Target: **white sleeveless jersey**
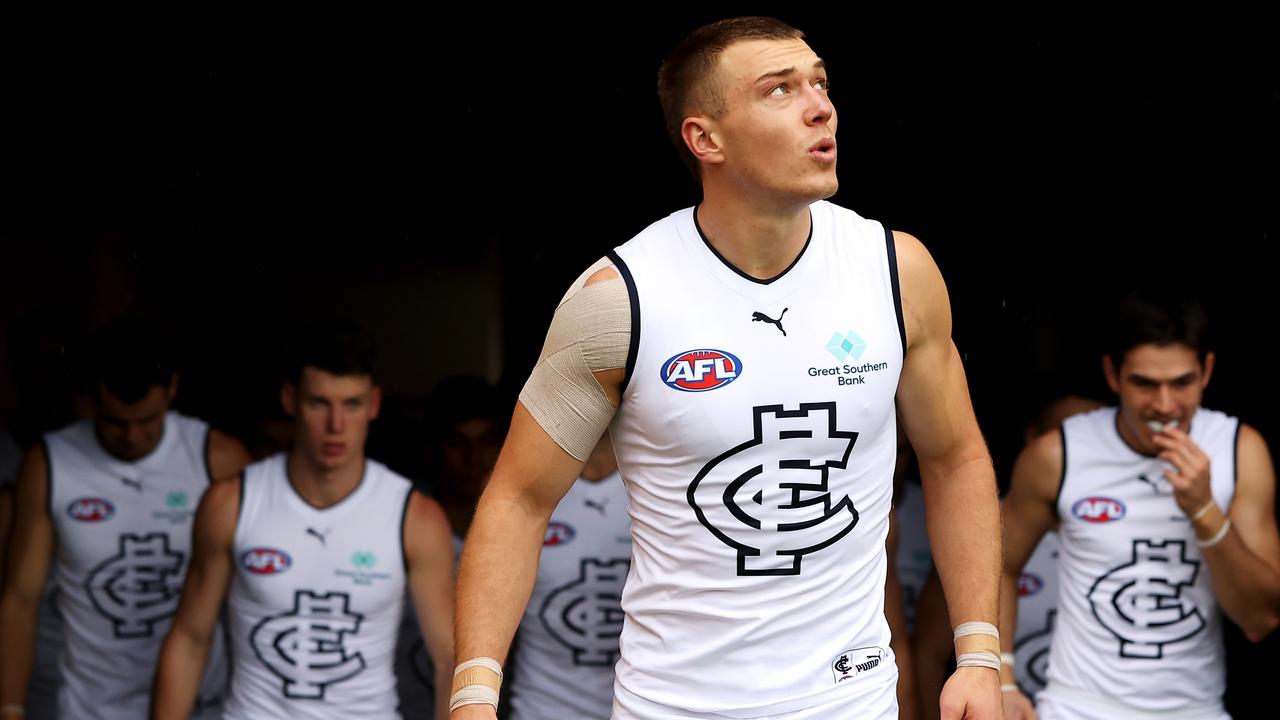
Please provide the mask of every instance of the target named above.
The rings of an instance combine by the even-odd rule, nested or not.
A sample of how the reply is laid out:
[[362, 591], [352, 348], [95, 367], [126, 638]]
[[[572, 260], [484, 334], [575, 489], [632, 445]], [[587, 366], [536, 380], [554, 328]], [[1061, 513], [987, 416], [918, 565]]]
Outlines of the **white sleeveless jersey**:
[[398, 718], [393, 658], [406, 586], [403, 528], [412, 483], [373, 460], [366, 460], [364, 476], [352, 494], [333, 506], [319, 510], [299, 496], [287, 478], [285, 454], [279, 454], [248, 467], [243, 477], [240, 510], [233, 547], [235, 571], [228, 597], [233, 656], [231, 694], [226, 710], [226, 719], [290, 718], [294, 720], [332, 718]]
[[1057, 579], [1058, 538], [1056, 530], [1045, 534], [1027, 561], [1018, 582], [1018, 611], [1015, 635], [1015, 673], [1017, 684], [1027, 697], [1032, 697], [1046, 686], [1047, 678], [1046, 672], [1057, 613], [1058, 586]]
[[689, 711], [746, 717], [789, 712], [847, 698], [863, 718], [897, 712], [892, 698], [897, 675], [883, 611], [888, 515], [896, 453], [894, 401], [905, 346], [892, 237], [881, 225], [825, 201], [811, 205], [812, 235], [794, 264], [772, 281], [752, 280], [727, 264], [702, 237], [691, 208], [657, 222], [611, 254], [632, 295], [631, 347], [621, 405], [612, 425], [613, 441], [630, 500], [635, 555], [622, 601], [625, 614], [618, 687], [646, 701]]
[[[161, 442], [151, 454], [134, 462], [118, 459], [100, 448], [92, 422], [80, 421], [44, 437], [49, 466], [49, 512], [55, 526], [58, 544], [54, 566], [58, 606], [64, 622], [64, 645], [59, 660], [63, 681], [58, 700], [60, 717], [133, 720], [147, 715], [152, 680], [160, 649], [176, 610], [190, 557], [193, 518], [200, 499], [210, 481], [207, 459], [208, 424], [171, 412], [166, 414]], [[197, 706], [220, 706], [225, 693], [227, 674], [222, 630], [215, 631], [209, 661]]]
[[[1210, 583], [1209, 570], [1196, 543], [1191, 523], [1175, 502], [1171, 487], [1162, 475], [1169, 466], [1160, 459], [1137, 454], [1118, 436], [1116, 409], [1106, 408], [1067, 419], [1063, 425], [1065, 470], [1057, 506], [1059, 518], [1059, 610], [1048, 667], [1049, 687], [1040, 694], [1054, 705], [1070, 705], [1066, 692], [1105, 698], [1114, 706], [1113, 716], [1122, 716], [1125, 706], [1148, 713], [1204, 709], [1208, 715], [1220, 714], [1225, 672], [1220, 616]], [[1202, 408], [1191, 418], [1190, 437], [1211, 458], [1211, 493], [1221, 508], [1229, 509], [1234, 493], [1237, 419]]]
[[621, 594], [630, 563], [631, 543], [625, 488], [617, 471], [595, 483], [579, 477], [553, 513], [546, 532], [535, 587], [521, 623], [510, 690], [512, 720], [561, 720], [565, 718], [606, 720], [610, 716], [613, 694], [614, 668], [619, 656], [619, 636], [622, 629]]

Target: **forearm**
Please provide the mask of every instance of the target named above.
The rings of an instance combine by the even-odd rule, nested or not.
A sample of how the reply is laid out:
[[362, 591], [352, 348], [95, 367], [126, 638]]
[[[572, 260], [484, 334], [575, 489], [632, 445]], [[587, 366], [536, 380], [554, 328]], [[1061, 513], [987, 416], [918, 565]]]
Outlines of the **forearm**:
[[458, 582], [455, 640], [455, 660], [460, 662], [479, 657], [488, 657], [503, 663], [536, 580], [538, 559], [548, 518], [515, 496], [503, 496], [487, 492], [480, 501], [464, 548]]
[[4, 592], [0, 605], [0, 634], [3, 638], [3, 650], [0, 654], [0, 705], [22, 705], [25, 701], [34, 653], [36, 614], [36, 600], [24, 597], [16, 591]]
[[[1280, 573], [1251, 550], [1234, 528], [1229, 528], [1216, 544], [1200, 550], [1207, 562], [1215, 596], [1224, 613], [1241, 628], [1250, 640], [1257, 642], [1269, 635], [1280, 623]], [[1212, 512], [1193, 522], [1194, 532], [1200, 541], [1210, 541], [1221, 531], [1226, 519], [1215, 507]]]
[[202, 640], [175, 628], [167, 636], [158, 659], [155, 680], [153, 684], [150, 714], [151, 720], [183, 720], [189, 716], [196, 700], [209, 650], [208, 638]]
[[947, 464], [921, 462], [921, 471], [926, 497], [926, 508], [930, 542], [953, 626], [966, 621], [998, 622], [999, 579], [1002, 565], [1000, 519], [994, 476], [989, 458], [984, 449], [959, 462]]

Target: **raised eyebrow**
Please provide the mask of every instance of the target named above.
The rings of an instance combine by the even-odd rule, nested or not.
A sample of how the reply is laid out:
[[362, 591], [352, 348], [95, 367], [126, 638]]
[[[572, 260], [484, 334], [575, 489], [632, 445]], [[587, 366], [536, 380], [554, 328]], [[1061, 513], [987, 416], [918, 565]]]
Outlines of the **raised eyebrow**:
[[[756, 79], [755, 83], [758, 84], [764, 81], [775, 78], [788, 76], [797, 72], [797, 68], [794, 66], [765, 73]], [[813, 66], [814, 69], [825, 70], [826, 66], [825, 61], [818, 59]]]

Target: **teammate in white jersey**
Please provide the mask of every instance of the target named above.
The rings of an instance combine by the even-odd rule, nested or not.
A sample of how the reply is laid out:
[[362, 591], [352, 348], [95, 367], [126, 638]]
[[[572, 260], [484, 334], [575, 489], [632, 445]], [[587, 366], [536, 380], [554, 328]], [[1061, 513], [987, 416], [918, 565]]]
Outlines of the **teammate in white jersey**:
[[[1003, 510], [1006, 544], [1002, 612], [1002, 627], [1015, 627], [1016, 585], [1029, 554], [1046, 530], [1058, 529], [1058, 611], [1048, 663], [1048, 686], [1038, 694], [1036, 710], [1014, 684], [1012, 668], [1004, 667], [1006, 718], [1060, 718], [1223, 718], [1225, 675], [1219, 608], [1257, 642], [1280, 625], [1280, 541], [1273, 513], [1275, 474], [1265, 441], [1252, 427], [1199, 405], [1214, 368], [1214, 356], [1206, 344], [1207, 318], [1197, 302], [1161, 294], [1134, 292], [1121, 303], [1102, 366], [1119, 405], [1078, 416], [1028, 446], [1018, 459]], [[1003, 643], [1012, 651], [1013, 632], [1007, 632]]]
[[447, 687], [450, 675], [453, 566], [448, 523], [436, 502], [410, 489], [410, 482], [365, 457], [365, 440], [381, 404], [381, 391], [373, 382], [373, 342], [358, 324], [334, 320], [307, 328], [301, 335], [280, 399], [294, 421], [294, 448], [248, 468], [242, 482], [220, 485], [202, 501], [196, 520], [195, 555], [178, 612], [159, 661], [151, 718], [181, 718], [190, 707], [218, 615], [226, 599], [232, 627], [233, 671], [226, 720], [266, 717], [315, 718], [398, 718], [392, 661], [406, 584], [409, 589], [440, 684]]
[[631, 560], [627, 499], [612, 446], [605, 435], [590, 454], [581, 475], [555, 509], [545, 535], [533, 594], [520, 626], [511, 684], [511, 720], [559, 720], [563, 718], [608, 719], [613, 697], [614, 667], [619, 655], [619, 636], [622, 625], [621, 593]]
[[703, 203], [660, 221], [584, 274], [557, 309], [546, 344], [513, 416], [511, 429], [468, 536], [460, 571], [454, 718], [493, 718], [505, 655], [532, 588], [547, 521], [608, 425], [630, 499], [634, 553], [623, 600], [624, 622], [613, 712], [614, 718], [893, 717], [896, 673], [884, 616], [885, 541], [896, 443], [895, 400], [920, 462], [936, 556], [953, 610], [962, 665], [942, 694], [948, 717], [997, 718], [999, 706], [997, 614], [1000, 536], [993, 470], [968, 398], [964, 370], [951, 338], [951, 313], [942, 277], [920, 241], [821, 201], [836, 192], [836, 113], [828, 93], [827, 68], [796, 30], [769, 18], [737, 18], [699, 28], [677, 47], [658, 74], [668, 132], [703, 188]]
[[[1051, 532], [1046, 534], [1026, 563], [1018, 584], [1018, 621], [1015, 637], [1015, 649], [1020, 661], [1015, 665], [1017, 685], [1025, 691], [1037, 692], [1044, 687], [1045, 670], [1057, 606], [1057, 535]], [[949, 668], [951, 639], [946, 607], [935, 572], [928, 566], [918, 602], [912, 645], [920, 698], [936, 696], [942, 686]], [[1050, 401], [1024, 429], [1024, 448], [1045, 433], [1059, 428], [1063, 421], [1074, 415], [1101, 407], [1103, 403], [1083, 396], [1068, 394]], [[923, 707], [922, 720], [937, 718], [936, 708]]]
[[[0, 654], [0, 701], [9, 716], [19, 716], [32, 664], [36, 612], [53, 555], [64, 642], [59, 661], [64, 682], [59, 694], [59, 716], [67, 718], [138, 718], [146, 713], [153, 669], [164, 636], [178, 603], [178, 591], [189, 564], [191, 524], [196, 504], [213, 479], [234, 476], [250, 459], [240, 443], [198, 421], [169, 411], [177, 390], [177, 376], [159, 328], [141, 316], [130, 315], [104, 326], [96, 343], [91, 390], [95, 417], [46, 435], [42, 444], [27, 452], [18, 479], [16, 514], [0, 616], [5, 651]], [[200, 690], [201, 704], [219, 705], [225, 698], [225, 672], [221, 646]]]

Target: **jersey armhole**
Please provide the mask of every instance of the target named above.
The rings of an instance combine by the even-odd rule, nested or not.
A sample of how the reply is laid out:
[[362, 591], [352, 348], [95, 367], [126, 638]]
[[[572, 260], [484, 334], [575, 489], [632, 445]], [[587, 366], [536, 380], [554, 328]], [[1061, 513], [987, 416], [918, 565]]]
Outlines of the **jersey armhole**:
[[239, 485], [239, 499], [236, 518], [236, 526], [233, 532], [233, 546], [235, 541], [235, 536], [238, 532], [243, 515], [246, 502], [245, 483], [246, 472], [242, 469], [238, 474], [237, 481]]
[[56, 516], [53, 505], [54, 501], [54, 474], [52, 454], [46, 437], [42, 435], [40, 439], [40, 445], [43, 450], [46, 461], [46, 509], [52, 521]]
[[203, 459], [205, 467], [207, 483], [211, 486], [215, 480], [212, 465], [211, 453], [212, 449], [213, 427], [206, 427], [205, 437], [203, 445]]
[[630, 328], [628, 349], [623, 379], [620, 390], [620, 395], [626, 392], [633, 374], [637, 358], [640, 339], [641, 325], [640, 310], [636, 286], [632, 275], [628, 267], [615, 250], [610, 252], [606, 255], [614, 264], [625, 283], [627, 289], [630, 308], [631, 328]]
[[1058, 487], [1053, 506], [1055, 516], [1060, 516], [1059, 508], [1061, 499], [1065, 486], [1068, 459], [1065, 427], [1060, 426], [1059, 429], [1062, 453], [1062, 460], [1058, 483]]
[[409, 567], [405, 534], [407, 523], [408, 508], [414, 493], [416, 490], [411, 485], [405, 495], [399, 526], [399, 537], [403, 569], [407, 576], [409, 571]]
[[885, 232], [888, 269], [892, 295], [903, 355], [905, 357], [907, 350], [907, 342], [901, 294], [900, 281], [896, 256], [896, 244], [892, 231], [888, 226], [882, 225]]
[[1232, 450], [1233, 458], [1233, 465], [1232, 484], [1233, 492], [1238, 487], [1239, 471], [1238, 461], [1239, 455], [1239, 445], [1241, 437], [1241, 432], [1244, 424], [1237, 417]]

